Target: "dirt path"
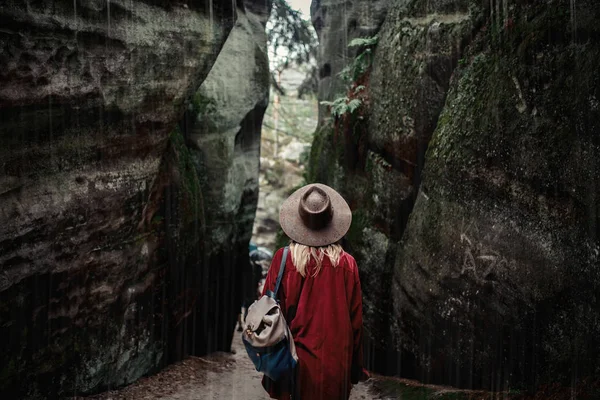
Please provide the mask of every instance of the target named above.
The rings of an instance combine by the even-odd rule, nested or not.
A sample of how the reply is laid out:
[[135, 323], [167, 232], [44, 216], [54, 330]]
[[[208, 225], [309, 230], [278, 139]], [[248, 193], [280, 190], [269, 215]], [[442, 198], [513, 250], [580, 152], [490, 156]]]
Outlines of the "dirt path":
[[[235, 332], [232, 347], [236, 354], [224, 353], [217, 353], [203, 358], [191, 357], [182, 362], [172, 365], [159, 373], [150, 377], [144, 378], [133, 384], [119, 390], [106, 392], [90, 398], [99, 400], [136, 399], [188, 400], [200, 399], [207, 400], [265, 400], [269, 399], [261, 385], [262, 374], [258, 373], [249, 359], [243, 347], [240, 334]], [[376, 399], [369, 393], [370, 383], [362, 383], [354, 387], [350, 400]]]
[[[242, 400], [262, 400], [269, 399], [261, 385], [262, 374], [258, 373], [251, 362], [246, 353], [241, 340], [240, 335], [236, 332], [232, 346], [236, 353], [232, 355], [229, 360], [231, 367], [224, 371], [209, 371], [207, 378], [207, 382], [203, 385], [183, 390], [171, 396], [162, 398], [166, 400], [210, 399], [213, 400], [221, 399]], [[371, 398], [366, 395], [367, 391], [365, 385], [362, 385], [353, 391], [351, 399], [354, 400]]]
[[[113, 400], [152, 400], [156, 399], [169, 400], [269, 400], [261, 385], [261, 374], [256, 372], [243, 347], [240, 334], [235, 332], [232, 348], [236, 353], [215, 353], [203, 358], [193, 357], [172, 365], [155, 375], [141, 379], [132, 385], [116, 390], [89, 397], [84, 399]], [[513, 392], [492, 393], [474, 390], [462, 390], [454, 388], [434, 385], [425, 385], [418, 382], [405, 379], [373, 375], [372, 379], [353, 388], [350, 400], [390, 400], [395, 399], [412, 400], [570, 400], [574, 398], [590, 400], [600, 399], [600, 381], [574, 391], [568, 388], [553, 387], [547, 392], [542, 391], [538, 394], [529, 396]], [[84, 398], [71, 398], [71, 400], [81, 400]]]

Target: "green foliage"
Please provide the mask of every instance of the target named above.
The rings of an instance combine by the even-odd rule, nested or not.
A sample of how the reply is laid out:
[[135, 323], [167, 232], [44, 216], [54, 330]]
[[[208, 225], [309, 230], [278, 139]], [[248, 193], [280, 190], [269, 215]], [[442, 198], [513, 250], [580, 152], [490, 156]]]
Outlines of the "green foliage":
[[310, 61], [310, 58], [316, 56], [317, 40], [308, 21], [302, 19], [301, 14], [297, 11], [293, 10], [285, 0], [274, 0], [272, 6], [269, 24], [269, 28], [267, 31], [268, 42], [271, 47], [275, 51], [282, 47], [288, 51], [289, 56], [285, 61], [286, 63], [295, 62], [299, 65]]
[[[353, 85], [363, 75], [365, 74], [370, 67], [372, 62], [373, 48], [377, 43], [379, 37], [375, 36], [368, 38], [354, 38], [347, 47], [361, 47], [365, 49], [357, 55], [355, 59], [338, 74], [341, 78]], [[323, 101], [319, 104], [325, 105], [330, 107], [332, 117], [336, 118], [340, 118], [346, 115], [353, 115], [363, 103], [359, 98], [353, 98], [351, 99], [347, 96], [336, 98], [333, 102]], [[362, 91], [367, 88], [363, 85], [358, 85], [352, 90], [352, 95], [356, 96]]]
[[195, 116], [201, 115], [201, 116], [213, 113], [217, 111], [216, 103], [214, 99], [205, 97], [198, 90], [192, 98], [191, 103], [191, 107], [193, 112]]
[[329, 106], [331, 111], [331, 115], [336, 118], [342, 117], [347, 114], [352, 114], [361, 106], [362, 102], [358, 99], [350, 99], [347, 97], [341, 97], [332, 102], [324, 101], [319, 103], [323, 105]]
[[359, 99], [351, 99], [347, 104], [348, 111], [352, 114], [353, 113], [359, 108], [362, 103]]
[[[303, 19], [300, 12], [292, 9], [286, 0], [273, 0], [271, 14], [266, 28], [269, 50], [269, 56], [275, 68], [271, 70], [271, 83], [278, 92], [284, 95], [284, 90], [280, 87], [276, 78], [276, 74], [288, 68], [292, 65], [301, 65], [309, 63], [316, 58], [318, 42], [316, 35], [309, 21]], [[315, 77], [318, 76], [315, 69], [308, 72], [302, 93], [316, 92]]]
[[374, 36], [369, 38], [354, 38], [347, 47], [359, 47], [364, 49], [359, 52], [353, 61], [338, 74], [342, 79], [348, 82], [356, 82], [368, 69], [371, 66], [373, 57], [374, 49], [378, 41], [378, 36]]

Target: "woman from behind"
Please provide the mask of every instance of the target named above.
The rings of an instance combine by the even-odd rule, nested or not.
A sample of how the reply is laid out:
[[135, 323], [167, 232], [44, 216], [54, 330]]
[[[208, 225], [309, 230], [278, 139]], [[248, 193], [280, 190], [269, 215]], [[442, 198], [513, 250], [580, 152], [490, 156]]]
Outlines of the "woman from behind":
[[[349, 229], [352, 217], [348, 204], [335, 190], [323, 184], [312, 184], [297, 190], [282, 205], [280, 213], [280, 223], [283, 230], [292, 241], [281, 284], [277, 297], [293, 336], [299, 361], [295, 376], [273, 382], [267, 376], [263, 380], [263, 385], [271, 397], [277, 399], [327, 400], [348, 399], [352, 385], [368, 378], [368, 374], [363, 367], [362, 344], [362, 296], [357, 264], [353, 257], [344, 251], [339, 242]], [[262, 293], [274, 290], [284, 250], [280, 248], [273, 258]]]

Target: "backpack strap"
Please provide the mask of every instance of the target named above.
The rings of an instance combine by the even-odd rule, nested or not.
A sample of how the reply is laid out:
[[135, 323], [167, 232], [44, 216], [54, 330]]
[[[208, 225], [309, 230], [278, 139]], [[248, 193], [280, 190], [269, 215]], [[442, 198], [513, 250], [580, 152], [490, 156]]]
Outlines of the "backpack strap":
[[276, 299], [277, 295], [281, 282], [285, 268], [286, 261], [289, 250], [289, 246], [285, 246], [284, 250], [277, 279], [275, 288], [274, 292], [269, 291], [268, 295], [274, 299]]

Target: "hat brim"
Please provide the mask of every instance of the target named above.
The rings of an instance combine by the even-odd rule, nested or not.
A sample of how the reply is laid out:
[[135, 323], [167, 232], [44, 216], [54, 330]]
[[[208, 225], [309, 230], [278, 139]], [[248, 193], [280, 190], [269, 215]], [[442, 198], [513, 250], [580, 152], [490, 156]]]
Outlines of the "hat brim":
[[[349, 230], [352, 220], [352, 213], [347, 203], [340, 194], [333, 189], [326, 185], [320, 184], [312, 184], [302, 187], [296, 191], [285, 200], [280, 209], [280, 225], [287, 236], [294, 241], [304, 245], [316, 247], [325, 246], [339, 241]], [[315, 185], [326, 192], [330, 199], [333, 212], [332, 219], [328, 225], [316, 231], [305, 226], [299, 214], [299, 203], [305, 192]]]

